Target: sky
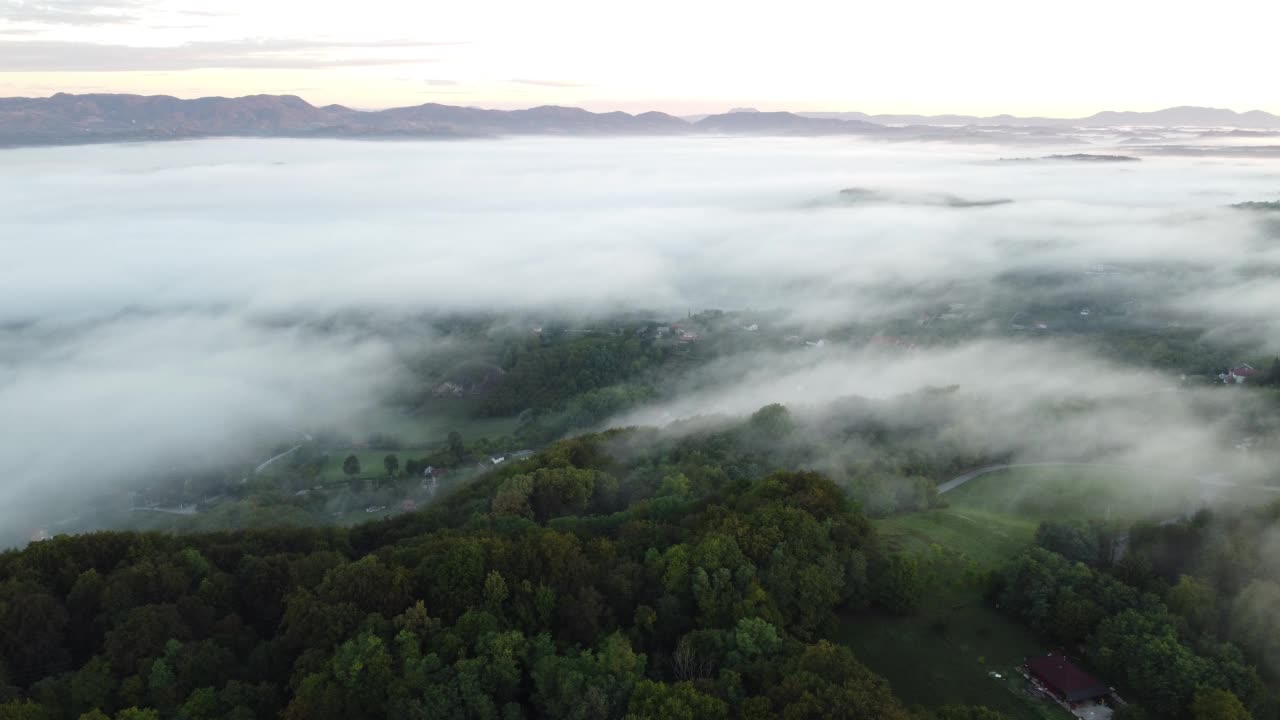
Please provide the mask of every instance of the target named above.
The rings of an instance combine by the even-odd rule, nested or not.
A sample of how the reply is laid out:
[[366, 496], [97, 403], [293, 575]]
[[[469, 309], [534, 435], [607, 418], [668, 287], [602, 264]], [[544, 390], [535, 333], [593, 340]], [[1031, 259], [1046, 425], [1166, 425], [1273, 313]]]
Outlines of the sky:
[[43, 96], [58, 92], [131, 92], [189, 97], [262, 93], [297, 94], [317, 104], [339, 103], [370, 109], [432, 102], [502, 108], [557, 104], [636, 112], [654, 109], [689, 114], [746, 106], [769, 110], [1013, 114], [1080, 117], [1102, 110], [1153, 110], [1182, 104], [1280, 112], [1280, 100], [1273, 91], [1274, 29], [1280, 22], [1280, 5], [1269, 0], [1235, 0], [1212, 7], [1186, 0], [1084, 0], [1059, 6], [1008, 0], [882, 2], [799, 0], [784, 4], [751, 0], [657, 0], [637, 5], [568, 0], [426, 3], [397, 0], [319, 3], [302, 0], [0, 0], [0, 96]]

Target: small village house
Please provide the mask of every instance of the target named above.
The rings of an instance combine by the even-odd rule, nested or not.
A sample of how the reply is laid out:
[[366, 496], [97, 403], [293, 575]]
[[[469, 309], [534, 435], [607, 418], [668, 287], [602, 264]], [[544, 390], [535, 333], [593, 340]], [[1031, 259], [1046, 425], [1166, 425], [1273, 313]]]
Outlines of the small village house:
[[1225, 373], [1219, 374], [1218, 377], [1224, 384], [1243, 384], [1247, 381], [1258, 376], [1260, 372], [1246, 363], [1234, 367], [1230, 369]]
[[1029, 659], [1026, 664], [1030, 677], [1040, 684], [1050, 693], [1065, 703], [1073, 704], [1097, 700], [1110, 694], [1110, 689], [1101, 681], [1079, 667], [1066, 657], [1059, 654], [1049, 654], [1044, 656]]

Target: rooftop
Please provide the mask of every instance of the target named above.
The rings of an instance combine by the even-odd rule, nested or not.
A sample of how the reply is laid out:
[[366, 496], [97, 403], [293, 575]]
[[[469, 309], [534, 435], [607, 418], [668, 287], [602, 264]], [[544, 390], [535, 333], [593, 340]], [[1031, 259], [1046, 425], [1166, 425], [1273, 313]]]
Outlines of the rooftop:
[[1032, 675], [1041, 681], [1053, 692], [1068, 702], [1077, 702], [1105, 696], [1110, 692], [1108, 687], [1101, 681], [1080, 668], [1064, 656], [1051, 654], [1028, 660], [1027, 666]]

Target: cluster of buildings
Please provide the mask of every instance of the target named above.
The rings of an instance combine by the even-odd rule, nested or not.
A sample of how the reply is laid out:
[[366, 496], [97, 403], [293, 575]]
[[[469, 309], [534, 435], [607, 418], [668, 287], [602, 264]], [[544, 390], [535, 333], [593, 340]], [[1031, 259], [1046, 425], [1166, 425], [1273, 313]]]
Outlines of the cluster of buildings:
[[670, 337], [674, 337], [679, 343], [691, 343], [696, 342], [701, 338], [698, 333], [686, 328], [680, 324], [674, 324], [669, 326], [664, 325], [654, 328], [654, 334], [657, 339], [664, 339]]
[[[688, 327], [682, 323], [674, 323], [669, 325], [660, 325], [653, 328], [654, 336], [659, 339], [672, 338], [681, 343], [696, 343], [702, 338], [702, 334], [696, 329]], [[760, 331], [760, 324], [756, 322], [748, 322], [740, 318], [731, 321], [736, 329], [749, 333], [756, 333]], [[730, 326], [723, 324], [714, 329], [724, 330]], [[641, 328], [640, 333], [648, 332], [648, 326]]]

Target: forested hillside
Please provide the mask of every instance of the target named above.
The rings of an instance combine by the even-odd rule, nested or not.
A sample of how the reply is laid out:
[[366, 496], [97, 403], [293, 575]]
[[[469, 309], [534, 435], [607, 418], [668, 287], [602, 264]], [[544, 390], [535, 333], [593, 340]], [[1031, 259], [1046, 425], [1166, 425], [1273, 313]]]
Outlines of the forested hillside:
[[[424, 512], [345, 529], [287, 529], [178, 536], [126, 533], [63, 536], [0, 556], [0, 718], [558, 718], [912, 718], [884, 680], [866, 669], [848, 649], [821, 639], [836, 611], [910, 603], [919, 581], [881, 549], [871, 524], [834, 483], [814, 472], [780, 472], [761, 477], [702, 444], [727, 436], [641, 448], [633, 432], [616, 431], [557, 443], [535, 458], [506, 466]], [[963, 718], [998, 717], [973, 708], [945, 708], [916, 717]]]

